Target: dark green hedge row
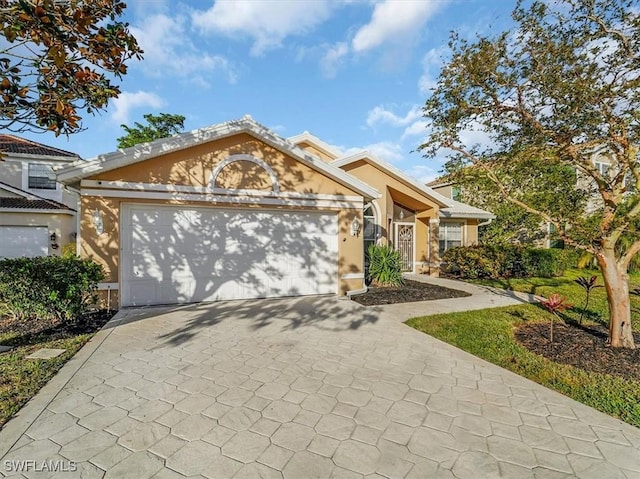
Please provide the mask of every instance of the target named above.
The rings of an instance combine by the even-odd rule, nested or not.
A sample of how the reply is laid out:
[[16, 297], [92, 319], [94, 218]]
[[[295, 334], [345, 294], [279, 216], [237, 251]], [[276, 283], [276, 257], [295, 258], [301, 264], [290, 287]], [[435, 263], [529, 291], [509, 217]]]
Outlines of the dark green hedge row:
[[513, 245], [495, 246], [475, 245], [477, 246], [460, 247], [449, 249], [443, 254], [443, 271], [448, 274], [462, 278], [474, 279], [485, 278], [495, 279], [502, 278], [533, 277], [551, 277], [564, 275], [565, 269], [575, 267], [579, 256], [576, 251], [569, 249], [543, 249]]
[[18, 319], [55, 318], [65, 320], [75, 319], [85, 312], [97, 300], [96, 293], [98, 283], [104, 279], [104, 272], [102, 266], [91, 260], [70, 256], [51, 256], [45, 257], [6, 259], [0, 260], [0, 302], [11, 315]]

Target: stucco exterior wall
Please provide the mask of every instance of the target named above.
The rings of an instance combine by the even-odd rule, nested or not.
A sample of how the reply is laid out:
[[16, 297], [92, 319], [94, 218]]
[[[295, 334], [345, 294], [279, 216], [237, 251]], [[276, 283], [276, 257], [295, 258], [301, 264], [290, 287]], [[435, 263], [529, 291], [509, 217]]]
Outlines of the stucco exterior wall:
[[18, 161], [4, 160], [6, 161], [0, 161], [0, 181], [1, 181], [17, 188], [22, 188], [22, 163]]
[[302, 142], [295, 144], [299, 147], [313, 155], [321, 159], [326, 162], [332, 162], [335, 158], [329, 155], [320, 149], [313, 145], [307, 142], [303, 141]]
[[[317, 194], [331, 194], [352, 195], [357, 194], [344, 186], [268, 145], [247, 134], [240, 134], [234, 136], [202, 144], [183, 150], [177, 151], [141, 162], [92, 176], [87, 179], [178, 185], [203, 186], [208, 185], [215, 166], [232, 155], [246, 154], [264, 161], [272, 168], [279, 182], [280, 191], [284, 191]], [[244, 189], [264, 189], [264, 178], [245, 175], [239, 181], [237, 177], [231, 181]], [[238, 175], [238, 170], [226, 168], [220, 172], [223, 184], [225, 175]]]
[[465, 232], [463, 236], [464, 240], [464, 245], [469, 246], [478, 244], [478, 220], [474, 219], [467, 219], [465, 223]]
[[429, 261], [429, 219], [437, 218], [439, 207], [429, 198], [385, 173], [367, 162], [363, 160], [342, 167], [345, 171], [375, 188], [382, 193], [382, 197], [375, 200], [382, 215], [379, 220], [382, 228], [382, 236], [385, 240], [394, 241], [394, 231], [389, 231], [389, 220], [394, 214], [394, 201], [417, 212], [415, 220], [415, 242], [414, 255], [415, 271], [419, 272], [424, 269], [423, 265]]
[[[33, 213], [17, 210], [14, 212], [0, 212], [0, 226], [36, 226], [47, 227], [49, 234], [56, 233], [56, 241], [49, 241], [49, 255], [60, 255], [67, 244], [75, 242], [76, 223], [75, 216], [65, 214]], [[57, 249], [52, 248], [53, 243], [58, 245]]]
[[[351, 224], [355, 216], [362, 225], [362, 209], [357, 207], [331, 206], [314, 207], [289, 205], [270, 206], [239, 204], [236, 197], [231, 195], [211, 201], [164, 199], [160, 200], [146, 198], [138, 191], [119, 190], [121, 197], [109, 196], [108, 185], [93, 184], [92, 189], [104, 188], [105, 192], [82, 196], [80, 216], [81, 233], [80, 250], [82, 256], [93, 258], [104, 266], [106, 273], [105, 283], [118, 283], [120, 279], [120, 230], [122, 205], [126, 203], [139, 203], [163, 205], [207, 206], [214, 208], [265, 208], [272, 210], [337, 211], [339, 224], [338, 253], [338, 280], [336, 287], [336, 294], [344, 294], [349, 290], [363, 288], [363, 278], [348, 278], [363, 274], [363, 244], [361, 236], [355, 237], [350, 235]], [[242, 134], [165, 155], [107, 172], [97, 174], [87, 179], [95, 181], [115, 181], [203, 187], [209, 185], [211, 174], [219, 163], [233, 155], [244, 154], [263, 160], [273, 171], [277, 179], [280, 192], [316, 195], [360, 196], [352, 190], [247, 134]], [[239, 160], [220, 169], [215, 188], [264, 190], [272, 191], [273, 184], [271, 176], [254, 163]], [[93, 223], [92, 214], [97, 209], [102, 215], [104, 233], [97, 236]]]

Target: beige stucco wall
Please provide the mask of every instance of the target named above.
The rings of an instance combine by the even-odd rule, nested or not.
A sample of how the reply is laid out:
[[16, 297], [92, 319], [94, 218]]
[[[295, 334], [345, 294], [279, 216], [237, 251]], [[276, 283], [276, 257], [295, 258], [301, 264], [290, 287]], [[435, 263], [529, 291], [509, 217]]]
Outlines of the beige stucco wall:
[[[108, 180], [192, 186], [207, 186], [212, 172], [218, 163], [235, 154], [247, 154], [265, 161], [273, 170], [278, 180], [280, 191], [310, 194], [327, 194], [349, 196], [358, 196], [356, 192], [348, 188], [247, 134], [242, 134], [215, 141], [93, 176], [91, 180]], [[81, 204], [81, 255], [91, 257], [104, 265], [107, 275], [105, 282], [117, 283], [119, 279], [120, 241], [120, 222], [123, 203], [141, 203], [202, 206], [225, 208], [242, 207], [262, 208], [258, 205], [238, 205], [232, 196], [214, 202], [166, 200], [153, 200], [141, 198], [134, 192], [123, 198], [110, 197], [107, 191], [101, 196], [83, 196]], [[338, 266], [339, 282], [336, 286], [336, 293], [344, 294], [349, 290], [363, 288], [363, 279], [342, 280], [342, 274], [361, 274], [363, 270], [363, 238], [350, 236], [350, 225], [356, 216], [362, 225], [362, 210], [358, 208], [301, 208], [269, 205], [268, 210], [280, 209], [289, 211], [297, 209], [338, 212], [339, 228]], [[271, 190], [271, 178], [253, 163], [242, 161], [232, 163], [221, 170], [215, 186], [219, 188]], [[93, 225], [92, 214], [96, 208], [103, 214], [104, 233], [98, 236]]]
[[448, 198], [452, 198], [452, 185], [444, 185], [446, 186], [432, 187], [434, 191]]
[[314, 145], [305, 141], [300, 142], [295, 144], [304, 150], [317, 157], [324, 161], [329, 162], [334, 161], [335, 157], [326, 153], [322, 150], [318, 148]]
[[[92, 176], [88, 179], [198, 186], [207, 186], [213, 170], [217, 164], [232, 155], [247, 154], [264, 161], [273, 169], [279, 183], [280, 191], [289, 191], [309, 193], [355, 195], [356, 193], [340, 184], [248, 134], [239, 134], [230, 137], [206, 143], [110, 171]], [[234, 180], [238, 188], [249, 189], [262, 189], [263, 179], [245, 175], [240, 181]], [[236, 170], [224, 168], [220, 176], [237, 173]]]
[[18, 210], [15, 212], [0, 212], [0, 226], [35, 226], [48, 227], [49, 234], [56, 233], [56, 239], [57, 249], [52, 248], [53, 241], [49, 241], [49, 255], [59, 255], [62, 253], [64, 246], [70, 243], [75, 243], [76, 221], [74, 215], [61, 214], [39, 213], [30, 213]]
[[[394, 231], [387, 231], [389, 223], [388, 219], [393, 217], [393, 209], [394, 201], [416, 211], [415, 226], [415, 240], [414, 263], [425, 263], [429, 261], [429, 220], [438, 216], [439, 206], [429, 198], [412, 188], [390, 176], [367, 162], [363, 160], [342, 167], [345, 171], [372, 186], [382, 193], [382, 197], [376, 200], [383, 217], [380, 220], [384, 240], [393, 239]], [[417, 271], [421, 270], [421, 266], [416, 266]]]
[[467, 219], [465, 223], [464, 244], [466, 246], [474, 245], [478, 243], [478, 220], [474, 219]]
[[0, 161], [0, 181], [1, 181], [10, 185], [18, 188], [22, 188], [22, 166], [21, 162], [8, 160], [3, 160], [5, 161]]

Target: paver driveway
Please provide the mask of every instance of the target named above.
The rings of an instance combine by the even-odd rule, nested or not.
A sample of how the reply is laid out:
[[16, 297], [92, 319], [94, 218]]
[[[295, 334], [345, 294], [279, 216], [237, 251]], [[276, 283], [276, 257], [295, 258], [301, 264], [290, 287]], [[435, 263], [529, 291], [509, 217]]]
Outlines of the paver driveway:
[[[416, 478], [561, 477], [627, 478], [640, 477], [640, 431], [413, 330], [380, 312], [333, 298], [236, 302], [134, 311], [99, 335], [100, 344], [2, 460], [5, 475], [10, 461], [75, 461], [76, 472], [56, 473], [56, 477], [130, 477], [135, 479], [185, 477], [227, 478], [404, 477]], [[43, 477], [29, 470], [27, 477]]]

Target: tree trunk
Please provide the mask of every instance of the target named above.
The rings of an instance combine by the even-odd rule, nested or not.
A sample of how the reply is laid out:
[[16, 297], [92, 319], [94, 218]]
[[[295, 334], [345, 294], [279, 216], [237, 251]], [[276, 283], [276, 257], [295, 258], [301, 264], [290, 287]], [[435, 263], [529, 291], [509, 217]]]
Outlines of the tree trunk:
[[629, 292], [629, 277], [627, 271], [621, 267], [617, 262], [613, 248], [605, 248], [601, 253], [596, 256], [603, 276], [606, 290], [610, 314], [609, 323], [609, 341], [611, 347], [635, 348], [634, 340], [632, 332], [630, 303]]

